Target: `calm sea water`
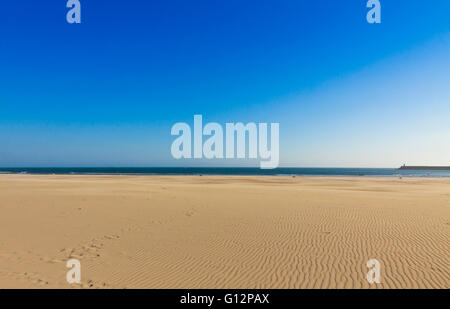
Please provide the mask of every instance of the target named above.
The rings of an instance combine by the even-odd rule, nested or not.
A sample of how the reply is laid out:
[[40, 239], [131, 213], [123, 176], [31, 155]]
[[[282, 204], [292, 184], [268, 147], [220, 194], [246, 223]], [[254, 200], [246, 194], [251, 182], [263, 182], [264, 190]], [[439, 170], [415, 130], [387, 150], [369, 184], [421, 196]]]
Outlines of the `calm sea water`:
[[144, 168], [140, 167], [134, 168], [124, 168], [119, 168], [0, 168], [0, 173], [27, 174], [84, 174], [139, 175], [282, 175], [315, 176], [368, 176], [391, 177], [450, 177], [450, 171], [412, 170], [404, 170], [380, 168], [280, 168], [269, 170], [264, 170], [257, 168], [206, 168], [202, 167], [190, 168], [181, 168], [177, 167], [167, 168]]

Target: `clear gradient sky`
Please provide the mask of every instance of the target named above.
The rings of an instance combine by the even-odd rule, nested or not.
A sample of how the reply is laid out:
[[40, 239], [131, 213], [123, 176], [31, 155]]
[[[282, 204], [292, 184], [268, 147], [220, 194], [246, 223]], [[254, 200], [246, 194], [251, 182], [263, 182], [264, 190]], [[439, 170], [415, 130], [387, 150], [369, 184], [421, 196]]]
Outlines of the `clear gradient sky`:
[[366, 0], [294, 0], [290, 1], [206, 0], [82, 0], [82, 24], [67, 24], [66, 19], [66, 0], [13, 0], [0, 3], [0, 167], [70, 166], [257, 166], [260, 161], [173, 160], [170, 153], [170, 146], [175, 137], [170, 135], [170, 127], [178, 121], [192, 123], [194, 114], [202, 114], [205, 122], [280, 122], [280, 166], [319, 167], [396, 167], [404, 163], [412, 165], [450, 165], [450, 0], [382, 0], [382, 24], [366, 23]]

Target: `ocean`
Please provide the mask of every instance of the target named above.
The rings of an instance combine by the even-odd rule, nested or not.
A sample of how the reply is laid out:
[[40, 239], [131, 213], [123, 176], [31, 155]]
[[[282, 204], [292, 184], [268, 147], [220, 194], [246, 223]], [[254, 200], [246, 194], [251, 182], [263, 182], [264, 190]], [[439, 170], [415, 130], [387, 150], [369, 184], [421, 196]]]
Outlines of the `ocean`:
[[116, 167], [61, 167], [49, 168], [0, 168], [0, 174], [69, 174], [92, 175], [258, 175], [313, 176], [349, 176], [362, 177], [366, 176], [377, 177], [450, 177], [450, 171], [424, 170], [403, 170], [384, 168], [280, 168], [264, 170], [257, 168], [224, 168], [202, 167]]

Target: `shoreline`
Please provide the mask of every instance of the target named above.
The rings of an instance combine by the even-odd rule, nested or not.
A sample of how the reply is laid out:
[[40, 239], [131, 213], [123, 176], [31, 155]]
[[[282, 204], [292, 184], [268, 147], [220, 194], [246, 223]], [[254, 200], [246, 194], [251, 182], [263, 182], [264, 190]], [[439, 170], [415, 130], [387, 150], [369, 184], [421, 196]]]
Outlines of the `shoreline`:
[[213, 173], [215, 174], [201, 173], [196, 174], [192, 173], [169, 174], [167, 173], [151, 173], [147, 174], [143, 173], [78, 173], [74, 172], [68, 173], [44, 173], [12, 172], [6, 172], [0, 171], [0, 175], [26, 175], [49, 176], [144, 176], [163, 176], [186, 177], [192, 176], [193, 177], [197, 176], [204, 177], [215, 177], [213, 176], [222, 177], [234, 176], [251, 177], [294, 177], [292, 178], [301, 177], [312, 177], [349, 178], [386, 178], [390, 179], [395, 178], [409, 178], [428, 179], [426, 178], [435, 179], [449, 179], [450, 175], [427, 175], [421, 176], [404, 174], [386, 175], [365, 175], [329, 174], [227, 174]]
[[450, 176], [426, 176], [404, 175], [328, 175], [308, 175], [286, 174], [257, 174], [259, 175], [251, 174], [155, 174], [125, 173], [121, 174], [115, 173], [71, 173], [67, 174], [59, 173], [61, 174], [33, 173], [6, 173], [0, 172], [0, 177], [4, 175], [31, 176], [97, 176], [108, 176], [112, 177], [119, 176], [153, 177], [275, 177], [298, 178], [324, 178], [337, 179], [341, 178], [358, 179], [371, 179], [369, 178], [378, 179], [418, 179], [416, 180], [425, 179], [450, 179]]
[[210, 175], [225, 176], [233, 175], [242, 176], [261, 176], [314, 177], [319, 176], [342, 177], [388, 177], [395, 178], [399, 177], [436, 178], [450, 178], [450, 171], [444, 171], [440, 170], [428, 171], [416, 170], [418, 171], [406, 170], [400, 170], [392, 168], [282, 168], [272, 169], [246, 168], [226, 168], [192, 167], [182, 168], [178, 167], [164, 168], [143, 168], [139, 167], [131, 168], [126, 168], [122, 167], [116, 168], [107, 167], [99, 168], [73, 168], [0, 168], [0, 174], [25, 174], [48, 175], [116, 175], [149, 176], [155, 175], [164, 176], [206, 176]]

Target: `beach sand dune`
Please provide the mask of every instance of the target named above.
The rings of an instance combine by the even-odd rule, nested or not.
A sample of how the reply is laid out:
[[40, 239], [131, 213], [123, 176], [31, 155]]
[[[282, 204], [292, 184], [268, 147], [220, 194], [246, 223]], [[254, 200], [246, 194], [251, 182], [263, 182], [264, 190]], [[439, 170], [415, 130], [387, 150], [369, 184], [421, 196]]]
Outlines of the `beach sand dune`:
[[[450, 288], [450, 179], [302, 177], [227, 176], [156, 176], [0, 175], [0, 288], [298, 288]], [[81, 285], [69, 285], [66, 281], [66, 262], [73, 257], [81, 261]], [[366, 279], [368, 259], [377, 259], [381, 264], [381, 284], [370, 285]]]

